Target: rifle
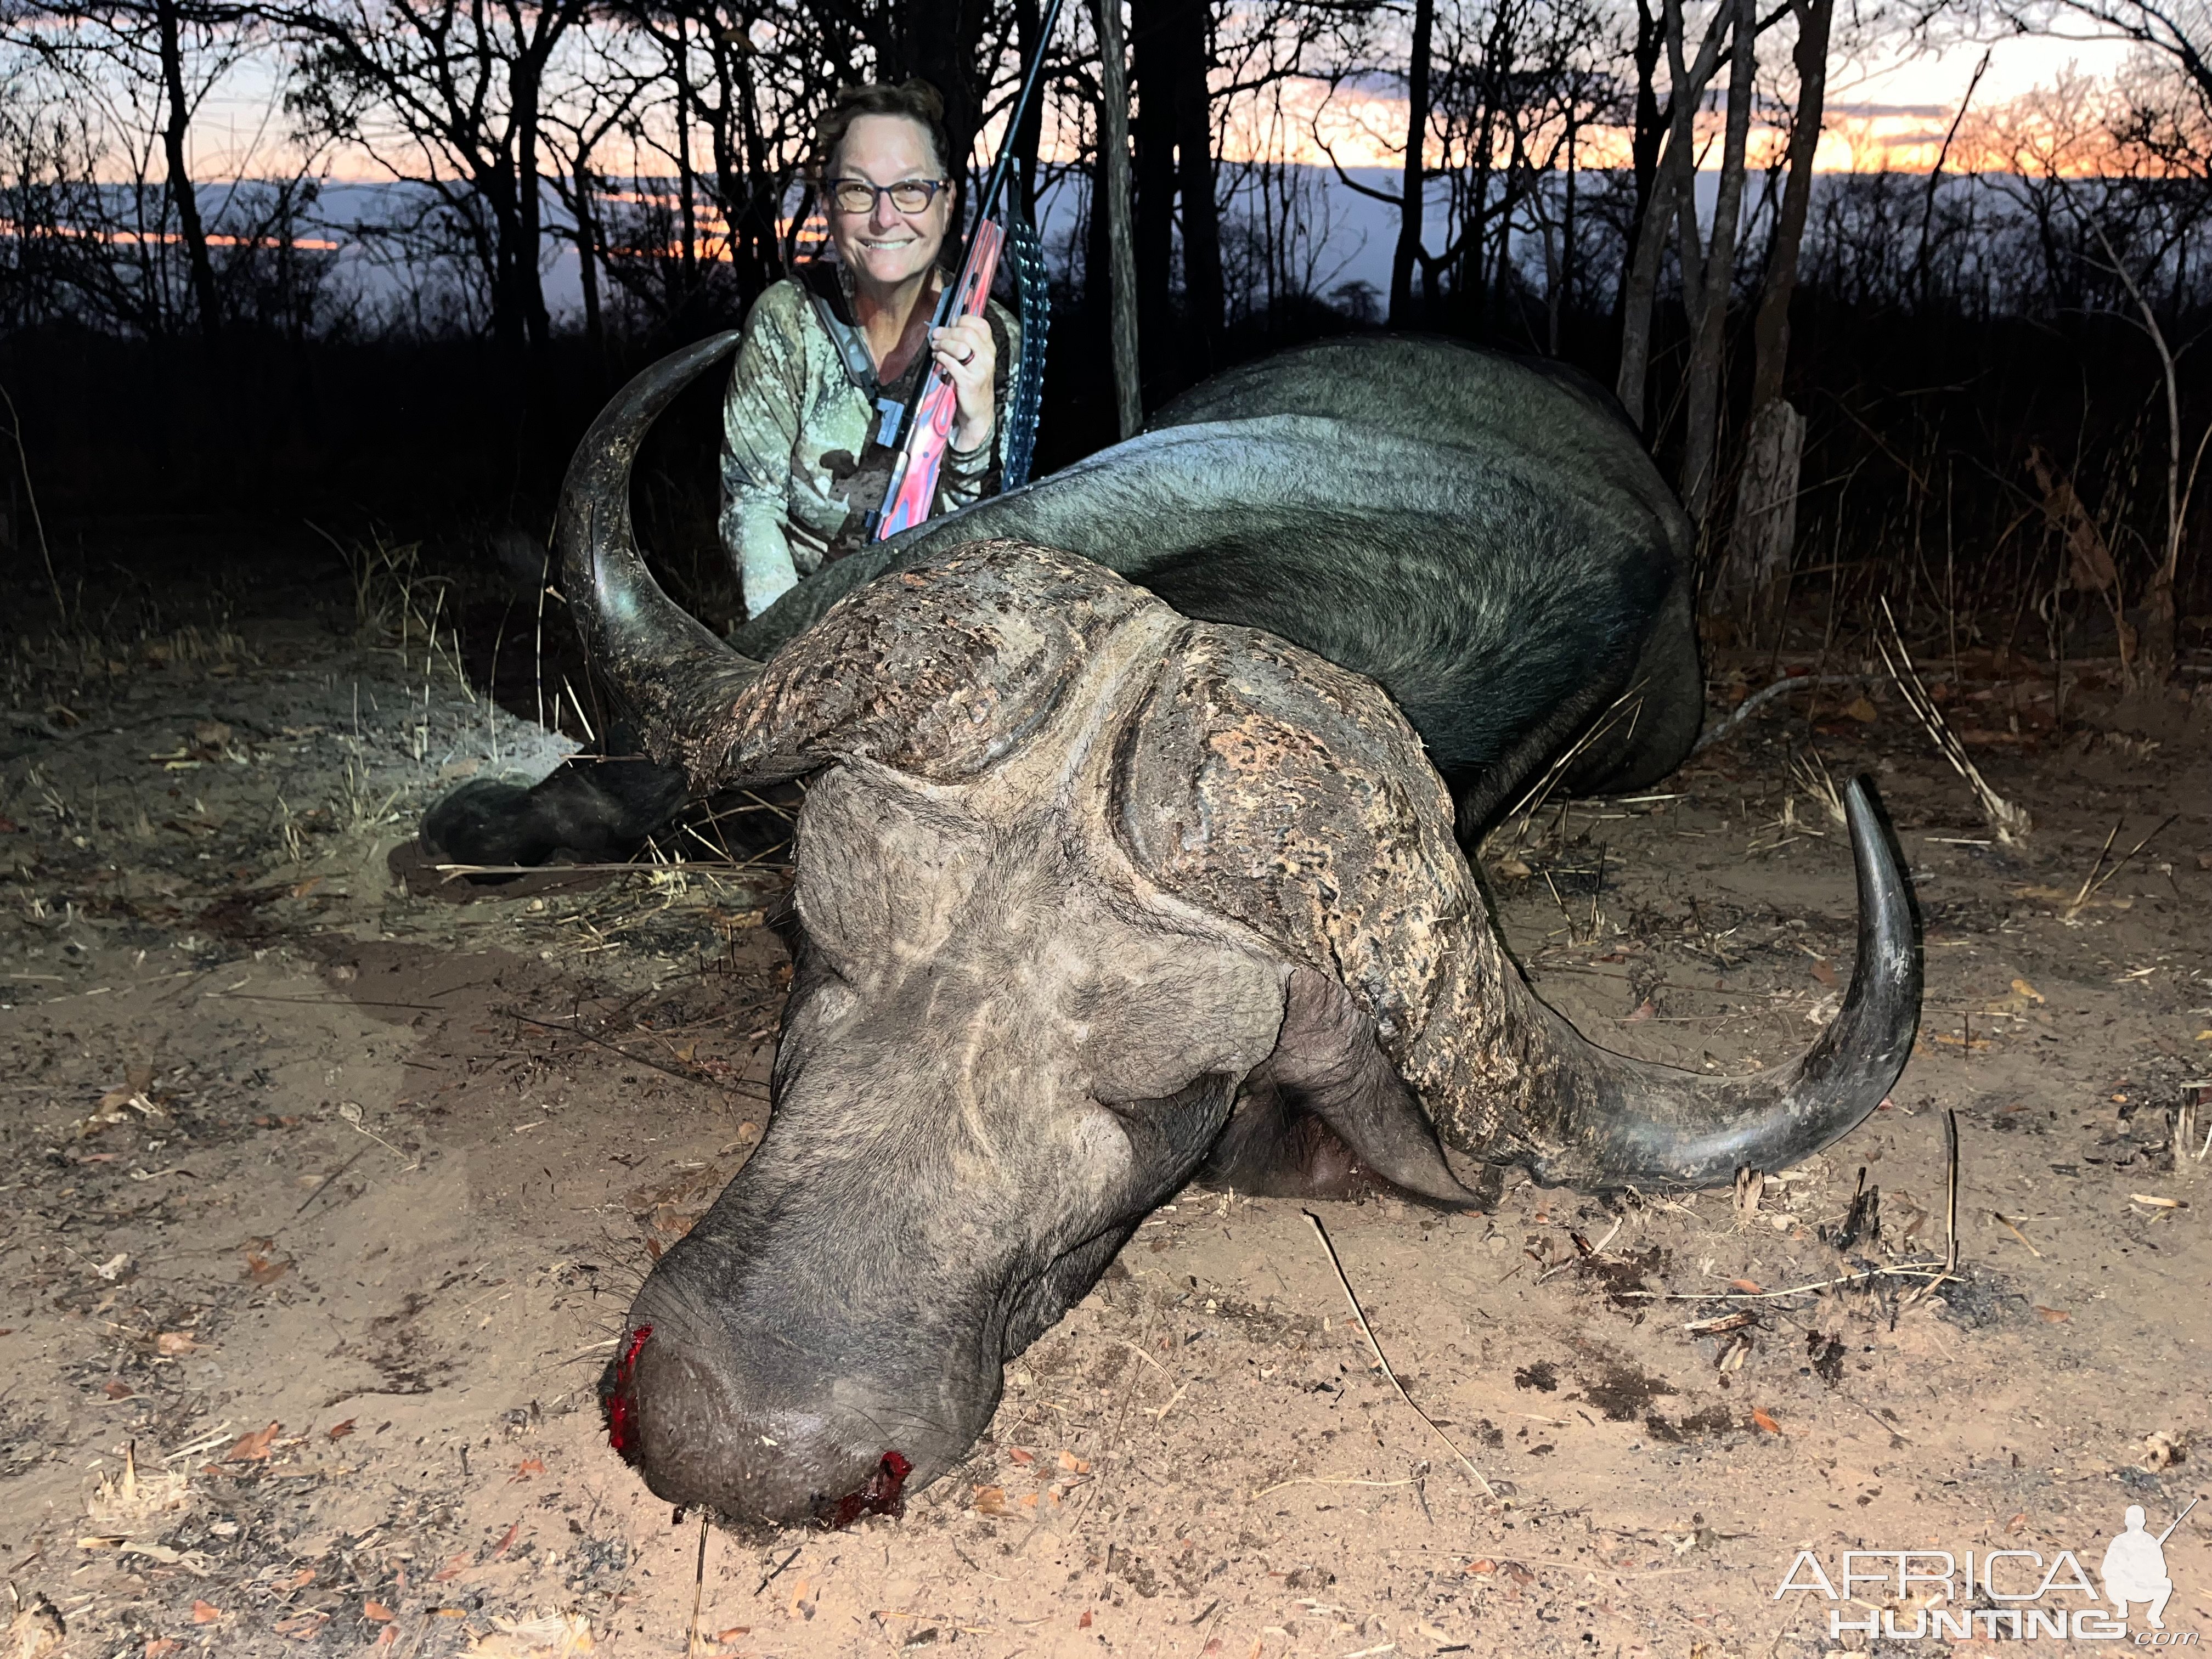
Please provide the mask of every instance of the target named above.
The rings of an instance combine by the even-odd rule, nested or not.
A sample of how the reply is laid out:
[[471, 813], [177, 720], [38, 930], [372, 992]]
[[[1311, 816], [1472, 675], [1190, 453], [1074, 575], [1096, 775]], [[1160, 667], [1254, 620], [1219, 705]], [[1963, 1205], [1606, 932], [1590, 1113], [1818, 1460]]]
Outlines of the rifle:
[[[903, 436], [881, 509], [877, 516], [872, 539], [883, 540], [930, 518], [957, 410], [957, 396], [952, 381], [932, 361], [925, 369], [898, 423]], [[931, 319], [931, 331], [945, 326], [956, 317], [979, 315], [986, 306], [1005, 236], [994, 216], [1006, 183], [1014, 143], [1038, 82], [1062, 0], [1048, 0], [1039, 31], [1037, 57], [1029, 66], [1006, 131], [1006, 137], [981, 197], [975, 225], [966, 241], [957, 277], [941, 292]]]
[[2158, 1535], [2157, 1541], [2161, 1547], [2202, 1499], [2193, 1498], [2191, 1502], [2163, 1532]]

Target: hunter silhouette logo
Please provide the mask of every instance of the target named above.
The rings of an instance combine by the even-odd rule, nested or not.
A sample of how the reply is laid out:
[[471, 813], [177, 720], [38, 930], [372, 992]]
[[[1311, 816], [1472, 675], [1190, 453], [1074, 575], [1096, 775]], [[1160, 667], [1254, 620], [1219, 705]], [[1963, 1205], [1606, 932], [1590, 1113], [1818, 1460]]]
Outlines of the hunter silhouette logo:
[[1850, 1632], [1893, 1641], [1936, 1640], [2128, 1639], [2130, 1607], [2140, 1607], [2148, 1629], [2133, 1635], [2136, 1645], [2195, 1646], [2195, 1632], [2166, 1633], [2163, 1614], [2173, 1591], [2163, 1547], [2201, 1499], [2192, 1499], [2160, 1534], [2148, 1533], [2144, 1508], [2132, 1504], [2124, 1510], [2123, 1530], [2107, 1545], [2101, 1563], [2102, 1596], [2074, 1551], [2062, 1549], [2051, 1559], [2034, 1550], [1858, 1550], [1844, 1553], [1834, 1577], [1815, 1551], [1801, 1549], [1772, 1598], [1810, 1592], [1833, 1604], [1826, 1611], [1832, 1639]]
[[2124, 1530], [2109, 1543], [2100, 1567], [2106, 1598], [2115, 1606], [2118, 1620], [2126, 1620], [2131, 1601], [2147, 1603], [2146, 1622], [2154, 1630], [2165, 1629], [2162, 1614], [2174, 1588], [2166, 1574], [2162, 1546], [2199, 1500], [2195, 1499], [2155, 1538], [2145, 1531], [2146, 1512], [2141, 1505], [2129, 1505], [2124, 1515]]

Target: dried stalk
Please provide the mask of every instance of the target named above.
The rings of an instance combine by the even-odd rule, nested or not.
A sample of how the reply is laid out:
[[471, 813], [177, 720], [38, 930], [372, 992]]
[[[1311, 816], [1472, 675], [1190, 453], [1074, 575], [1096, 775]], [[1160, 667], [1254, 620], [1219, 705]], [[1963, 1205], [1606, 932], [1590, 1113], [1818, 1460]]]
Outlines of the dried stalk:
[[1411, 1397], [1396, 1376], [1382, 1352], [1332, 1243], [1318, 1217], [1306, 1210], [1307, 1218], [1333, 1267], [1377, 1364], [1402, 1401], [1453, 1454], [1487, 1498], [1498, 1502], [1498, 1494], [1461, 1448]]
[[1903, 641], [1885, 595], [1881, 601], [1883, 627], [1876, 630], [1875, 642], [1895, 685], [1946, 760], [1973, 791], [1998, 841], [2014, 846], [2033, 828], [2030, 813], [2000, 796], [1986, 781], [1929, 696]]

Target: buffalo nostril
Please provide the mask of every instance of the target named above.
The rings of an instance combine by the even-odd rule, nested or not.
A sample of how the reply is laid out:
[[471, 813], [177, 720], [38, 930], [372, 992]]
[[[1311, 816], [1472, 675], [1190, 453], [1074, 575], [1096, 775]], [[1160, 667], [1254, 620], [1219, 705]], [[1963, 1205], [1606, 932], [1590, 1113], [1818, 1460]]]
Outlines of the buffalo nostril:
[[903, 1515], [903, 1486], [914, 1466], [902, 1454], [895, 1449], [886, 1451], [863, 1486], [833, 1502], [826, 1498], [817, 1499], [815, 1506], [817, 1517], [830, 1530], [842, 1530], [866, 1514], [888, 1514], [896, 1517]]
[[611, 1447], [634, 1465], [637, 1458], [634, 1419], [635, 1403], [632, 1389], [638, 1358], [653, 1333], [652, 1325], [640, 1325], [631, 1335], [628, 1346], [614, 1366], [611, 1384], [603, 1396], [602, 1401]]

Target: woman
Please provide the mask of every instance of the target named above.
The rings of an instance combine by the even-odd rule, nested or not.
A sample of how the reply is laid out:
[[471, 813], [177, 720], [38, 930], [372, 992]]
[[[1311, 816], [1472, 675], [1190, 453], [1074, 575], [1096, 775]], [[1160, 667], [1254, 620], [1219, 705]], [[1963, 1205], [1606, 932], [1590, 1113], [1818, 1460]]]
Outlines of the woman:
[[757, 616], [804, 576], [867, 544], [872, 520], [884, 501], [896, 449], [889, 425], [907, 405], [917, 380], [933, 364], [951, 378], [957, 409], [935, 506], [939, 513], [970, 502], [994, 488], [999, 446], [997, 409], [1018, 356], [1018, 324], [1000, 306], [933, 331], [928, 325], [940, 290], [951, 276], [939, 263], [952, 222], [951, 167], [939, 94], [922, 81], [865, 86], [844, 89], [817, 136], [818, 195], [826, 210], [835, 261], [816, 261], [768, 289], [752, 307], [724, 408], [722, 540], [740, 579], [747, 617]]

